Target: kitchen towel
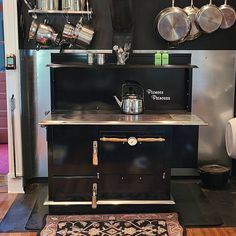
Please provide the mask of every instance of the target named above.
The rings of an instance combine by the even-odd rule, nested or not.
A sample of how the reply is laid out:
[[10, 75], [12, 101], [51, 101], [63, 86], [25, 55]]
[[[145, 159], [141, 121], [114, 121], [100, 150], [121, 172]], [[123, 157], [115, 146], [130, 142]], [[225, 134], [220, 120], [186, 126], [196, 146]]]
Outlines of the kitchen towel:
[[115, 236], [130, 235], [134, 236], [137, 235], [145, 235], [168, 236], [183, 236], [183, 229], [178, 221], [178, 217], [177, 213], [154, 213], [150, 214], [126, 214], [92, 215], [48, 215], [46, 218], [46, 223], [44, 227], [39, 234], [41, 236], [56, 236], [77, 235], [106, 236], [117, 235]]

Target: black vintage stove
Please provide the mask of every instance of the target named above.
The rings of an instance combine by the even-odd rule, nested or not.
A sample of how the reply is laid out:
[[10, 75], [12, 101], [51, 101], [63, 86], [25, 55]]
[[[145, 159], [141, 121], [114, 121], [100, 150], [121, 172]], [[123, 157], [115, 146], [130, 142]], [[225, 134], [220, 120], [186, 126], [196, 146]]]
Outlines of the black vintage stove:
[[[81, 55], [67, 54], [52, 54], [51, 75], [51, 87], [52, 113], [40, 124], [47, 127], [47, 132], [49, 169], [49, 194], [47, 203], [53, 211], [53, 206], [85, 206], [99, 210], [102, 206], [121, 205], [140, 205], [174, 204], [174, 200], [171, 198], [170, 181], [172, 167], [197, 167], [198, 126], [207, 124], [191, 113], [192, 70], [195, 66], [191, 65], [191, 54], [178, 54], [170, 55], [171, 66], [152, 66], [153, 55], [145, 54], [132, 55], [129, 66], [118, 66], [114, 64], [112, 55], [108, 56], [106, 65], [100, 66], [90, 66], [85, 63], [85, 57]], [[145, 103], [145, 110], [143, 114], [137, 115], [128, 115], [122, 114], [112, 95], [121, 93], [121, 86], [125, 81], [130, 79], [135, 80], [143, 86], [145, 93], [144, 99]], [[160, 99], [153, 99], [151, 91]]]

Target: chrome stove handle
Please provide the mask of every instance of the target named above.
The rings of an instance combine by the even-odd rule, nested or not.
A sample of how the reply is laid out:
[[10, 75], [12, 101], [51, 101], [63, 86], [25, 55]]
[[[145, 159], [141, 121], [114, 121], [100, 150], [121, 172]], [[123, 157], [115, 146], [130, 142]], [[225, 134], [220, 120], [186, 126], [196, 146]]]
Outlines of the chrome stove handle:
[[93, 183], [92, 192], [92, 208], [95, 209], [97, 208], [97, 183]]
[[137, 138], [137, 141], [140, 142], [164, 142], [165, 140], [165, 138], [155, 138], [149, 137], [151, 138]]
[[99, 139], [101, 140], [99, 141], [106, 142], [119, 142], [123, 143], [124, 142], [128, 142], [128, 139], [126, 138], [111, 138], [103, 137]]

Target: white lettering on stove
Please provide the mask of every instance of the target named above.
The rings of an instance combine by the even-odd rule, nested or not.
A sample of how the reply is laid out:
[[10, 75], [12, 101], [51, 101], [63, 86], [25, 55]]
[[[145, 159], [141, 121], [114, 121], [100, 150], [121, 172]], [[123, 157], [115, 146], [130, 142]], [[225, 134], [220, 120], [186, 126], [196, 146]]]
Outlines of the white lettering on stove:
[[163, 101], [169, 101], [172, 99], [169, 97], [162, 97], [154, 95], [151, 95], [152, 100], [156, 101], [154, 100]]
[[149, 89], [146, 90], [147, 94], [152, 95], [163, 95], [164, 93], [164, 91], [156, 91]]
[[147, 89], [146, 92], [149, 96], [150, 94], [151, 99], [154, 101], [170, 101], [171, 99], [171, 97], [167, 96], [157, 96], [160, 95], [164, 95], [164, 91], [162, 90], [157, 90]]

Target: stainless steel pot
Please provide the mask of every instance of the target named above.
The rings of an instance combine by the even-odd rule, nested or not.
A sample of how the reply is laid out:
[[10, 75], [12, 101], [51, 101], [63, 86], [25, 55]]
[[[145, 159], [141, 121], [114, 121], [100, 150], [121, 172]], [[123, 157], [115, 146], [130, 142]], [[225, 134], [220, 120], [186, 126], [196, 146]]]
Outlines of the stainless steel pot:
[[179, 43], [184, 41], [188, 34], [191, 28], [191, 22], [189, 17], [183, 9], [174, 6], [174, 0], [172, 0], [172, 7], [167, 8], [163, 10], [159, 13], [155, 19], [155, 27], [157, 31], [158, 31], [162, 38], [170, 42], [172, 42]]
[[221, 12], [216, 5], [212, 4], [212, 0], [210, 0], [209, 4], [204, 6], [200, 8], [199, 12], [198, 12], [196, 21], [200, 28], [206, 33], [211, 33], [217, 30], [221, 25], [223, 18], [223, 16]]
[[74, 36], [75, 26], [74, 26], [68, 22], [64, 25], [64, 28], [62, 34], [62, 41], [63, 39], [65, 43], [66, 42], [70, 44], [73, 44], [75, 41]]
[[[119, 100], [117, 96], [113, 96], [120, 107], [123, 113], [132, 115], [134, 114], [138, 114], [143, 113], [144, 107], [144, 91], [143, 89], [138, 83], [134, 82], [129, 82], [122, 85], [122, 101]], [[134, 90], [139, 89], [140, 93], [138, 95], [137, 91]]]
[[51, 10], [56, 10], [60, 9], [58, 7], [59, 3], [58, 5], [58, 0], [36, 0], [36, 8], [40, 10], [46, 10], [44, 11]]
[[76, 45], [83, 48], [89, 46], [93, 38], [94, 34], [95, 33], [93, 29], [89, 28], [88, 26], [84, 26], [82, 23], [82, 17], [79, 22], [77, 24], [75, 28], [74, 34], [75, 42]]
[[29, 35], [28, 39], [31, 40], [31, 39], [35, 39], [39, 24], [38, 23], [36, 19], [34, 19], [31, 24], [30, 30], [29, 31]]
[[42, 45], [50, 45], [52, 43], [56, 45], [60, 44], [59, 43], [59, 40], [58, 33], [56, 33], [52, 27], [48, 25], [44, 24], [41, 23], [39, 26], [36, 34], [36, 38], [35, 38], [38, 43]]
[[75, 11], [83, 11], [85, 8], [85, 0], [62, 0], [62, 10]]
[[236, 20], [236, 14], [235, 9], [231, 6], [227, 4], [227, 0], [225, 0], [224, 4], [219, 7], [219, 10], [222, 12], [223, 18], [222, 22], [220, 26], [221, 29], [227, 29], [234, 25], [234, 24]]
[[201, 30], [200, 30], [198, 25], [196, 24], [196, 20], [199, 9], [200, 8], [195, 7], [193, 1], [194, 0], [191, 0], [191, 5], [187, 7], [184, 8], [184, 10], [190, 18], [191, 22], [191, 29], [187, 37], [186, 36], [186, 40], [193, 40], [197, 38], [201, 35]]

